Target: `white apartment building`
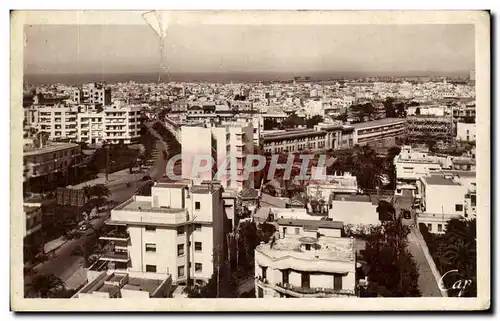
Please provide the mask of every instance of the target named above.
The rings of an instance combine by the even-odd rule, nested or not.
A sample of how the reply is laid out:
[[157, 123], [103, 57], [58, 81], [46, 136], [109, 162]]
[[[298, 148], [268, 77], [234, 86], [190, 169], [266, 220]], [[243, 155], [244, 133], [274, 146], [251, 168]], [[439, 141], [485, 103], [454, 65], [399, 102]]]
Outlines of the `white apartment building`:
[[109, 269], [133, 272], [140, 272], [170, 274], [173, 282], [178, 285], [184, 285], [192, 279], [201, 284], [211, 278], [214, 271], [214, 265], [223, 261], [226, 255], [225, 218], [222, 196], [222, 186], [209, 182], [195, 185], [190, 182], [177, 181], [154, 183], [151, 196], [135, 196], [111, 210], [111, 219], [106, 223], [116, 228], [100, 239], [114, 242], [114, 250], [103, 255], [88, 271], [98, 272]]
[[441, 171], [442, 167], [442, 163], [435, 157], [431, 156], [426, 152], [413, 149], [409, 146], [403, 146], [399, 155], [394, 158], [394, 162], [396, 169], [396, 176], [398, 181], [405, 181], [415, 183], [419, 181], [423, 177]]
[[[337, 193], [356, 194], [358, 191], [357, 181], [356, 177], [348, 173], [344, 173], [343, 175], [326, 175], [326, 168], [318, 169], [313, 167], [311, 170], [311, 180], [306, 188], [306, 193], [309, 198], [327, 201], [332, 193]], [[324, 179], [315, 179], [315, 177], [324, 177]], [[317, 173], [319, 169], [320, 173]]]
[[471, 123], [457, 122], [457, 130], [456, 139], [459, 141], [471, 142], [475, 142], [476, 140], [476, 125], [475, 123]]
[[[77, 118], [79, 110], [78, 106], [67, 107], [60, 105], [56, 106], [42, 106], [38, 108], [38, 123], [36, 127], [38, 131], [48, 133], [51, 140], [66, 138], [77, 141], [77, 134], [78, 128]], [[37, 118], [33, 117], [34, 121]]]
[[276, 221], [279, 228], [274, 238], [268, 243], [259, 245], [255, 250], [255, 289], [257, 298], [289, 297], [296, 298], [343, 297], [356, 295], [356, 259], [354, 239], [340, 237], [343, 226], [342, 222], [336, 222], [321, 220], [311, 220], [282, 218]]
[[[212, 170], [199, 173], [199, 178], [206, 180], [216, 180], [221, 182], [222, 186], [226, 189], [233, 189], [239, 191], [245, 188], [254, 188], [254, 182], [252, 173], [245, 179], [244, 171], [246, 160], [246, 156], [254, 153], [253, 146], [253, 126], [248, 123], [222, 123], [218, 124], [209, 124], [206, 126], [181, 126], [182, 153], [183, 157], [182, 178], [193, 178], [193, 166], [197, 165], [200, 166], [201, 158], [195, 158], [200, 155], [203, 157], [211, 156], [215, 162], [212, 167]], [[217, 171], [226, 168], [225, 172], [220, 173]]]
[[126, 106], [114, 105], [112, 106], [106, 106], [103, 111], [104, 115], [104, 138], [108, 143], [117, 144], [121, 142], [125, 144], [130, 144], [135, 142], [140, 136], [140, 124], [141, 106]]
[[117, 144], [121, 142], [125, 144], [131, 144], [140, 137], [140, 126], [141, 106], [127, 106], [116, 103], [115, 105], [107, 106], [103, 108], [98, 108], [94, 105], [54, 106], [42, 106], [37, 109], [37, 117], [31, 111], [25, 115], [37, 123], [31, 123], [38, 131], [48, 133], [51, 140], [58, 139], [69, 139], [76, 142], [85, 142], [90, 144], [101, 143], [105, 141], [112, 144]]
[[79, 142], [84, 142], [88, 144], [100, 144], [105, 141], [104, 130], [104, 113], [98, 112], [94, 109], [87, 109], [78, 114], [78, 129], [77, 136]]
[[80, 87], [73, 89], [73, 95], [72, 99], [74, 103], [79, 104], [93, 104], [106, 106], [111, 104], [111, 89], [107, 88], [101, 84], [94, 83], [90, 83]]
[[454, 175], [438, 173], [440, 174], [433, 174], [429, 176], [421, 178], [421, 196], [422, 194], [421, 205], [422, 213], [418, 213], [418, 222], [426, 225], [431, 233], [444, 233], [447, 220], [455, 217], [462, 218], [466, 218], [466, 198], [465, 196], [468, 192], [468, 186], [464, 186]]

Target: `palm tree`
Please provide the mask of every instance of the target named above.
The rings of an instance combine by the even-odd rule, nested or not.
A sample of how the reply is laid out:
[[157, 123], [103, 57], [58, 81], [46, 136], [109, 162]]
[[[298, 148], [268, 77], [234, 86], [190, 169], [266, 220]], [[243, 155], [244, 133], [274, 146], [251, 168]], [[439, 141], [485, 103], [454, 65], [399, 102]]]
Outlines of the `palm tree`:
[[65, 290], [65, 283], [61, 279], [57, 277], [53, 274], [47, 275], [42, 274], [38, 274], [31, 280], [31, 289], [36, 293], [38, 297], [45, 298], [53, 297], [54, 293], [59, 292], [57, 291]]

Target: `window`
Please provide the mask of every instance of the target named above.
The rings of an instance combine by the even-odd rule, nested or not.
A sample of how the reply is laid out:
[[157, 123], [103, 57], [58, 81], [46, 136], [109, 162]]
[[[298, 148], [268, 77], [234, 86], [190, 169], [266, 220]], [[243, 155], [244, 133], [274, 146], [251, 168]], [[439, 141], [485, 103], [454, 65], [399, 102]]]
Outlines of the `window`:
[[266, 274], [267, 270], [267, 267], [261, 267], [262, 273], [262, 278], [265, 279], [267, 278], [267, 272]]
[[432, 231], [432, 224], [428, 223], [430, 224], [427, 224], [427, 227], [429, 231]]
[[200, 206], [200, 202], [196, 201], [195, 204], [195, 210], [200, 210], [201, 204]]
[[145, 226], [145, 230], [147, 231], [151, 231], [152, 232], [156, 231], [156, 228], [153, 226]]
[[195, 242], [195, 251], [202, 251], [202, 242]]
[[285, 284], [289, 283], [289, 270], [283, 270], [282, 273], [282, 283]]
[[148, 243], [147, 242], [145, 246], [146, 248], [146, 252], [156, 252], [156, 245], [154, 244]]
[[302, 273], [301, 276], [301, 286], [304, 288], [309, 288], [310, 286], [310, 274], [308, 273]]
[[179, 244], [177, 247], [178, 256], [180, 256], [184, 255], [184, 244]]
[[264, 297], [264, 293], [262, 288], [260, 287], [258, 287], [258, 298], [262, 298]]
[[438, 230], [438, 232], [442, 232], [442, 224], [438, 224], [437, 228]]
[[202, 270], [202, 263], [195, 263], [195, 272], [201, 272]]
[[455, 209], [458, 213], [459, 212], [463, 211], [463, 205], [461, 204], [457, 204], [455, 205]]
[[180, 277], [184, 276], [184, 266], [179, 266], [178, 269], [178, 277]]
[[151, 272], [156, 273], [157, 269], [156, 270], [156, 265], [146, 265], [146, 272]]
[[177, 235], [181, 235], [184, 234], [184, 228], [185, 227], [181, 226], [177, 228]]
[[202, 228], [201, 224], [195, 224], [195, 231], [201, 231]]
[[342, 290], [342, 279], [343, 279], [342, 275], [336, 274], [334, 274], [334, 278], [333, 279], [334, 283], [333, 286], [334, 290]]
[[311, 245], [309, 244], [305, 244], [305, 249], [308, 251], [312, 250], [311, 249]]
[[474, 194], [472, 195], [471, 196], [471, 206], [475, 207], [476, 205], [476, 195]]
[[297, 236], [300, 232], [300, 228], [295, 228], [295, 234], [297, 234]]

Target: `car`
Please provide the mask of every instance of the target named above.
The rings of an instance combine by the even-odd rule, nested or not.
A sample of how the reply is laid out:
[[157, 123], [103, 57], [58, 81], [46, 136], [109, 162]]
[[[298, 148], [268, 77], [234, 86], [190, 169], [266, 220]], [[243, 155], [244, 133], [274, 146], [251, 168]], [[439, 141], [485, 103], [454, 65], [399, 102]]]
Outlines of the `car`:
[[85, 224], [81, 225], [78, 229], [78, 231], [82, 232], [86, 231], [91, 228], [90, 224]]

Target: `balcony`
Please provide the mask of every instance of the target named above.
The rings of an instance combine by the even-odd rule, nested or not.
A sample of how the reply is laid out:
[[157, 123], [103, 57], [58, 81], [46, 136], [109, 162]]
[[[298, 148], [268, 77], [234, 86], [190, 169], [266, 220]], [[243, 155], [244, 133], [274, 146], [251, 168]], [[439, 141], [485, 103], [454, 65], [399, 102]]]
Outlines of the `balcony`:
[[129, 240], [130, 238], [128, 231], [120, 230], [114, 229], [116, 230], [112, 230], [105, 235], [100, 237], [99, 239], [102, 240], [117, 241], [121, 241], [125, 242]]
[[314, 287], [316, 288], [302, 287], [296, 286], [288, 284], [282, 284], [281, 282], [276, 284], [273, 288], [277, 291], [281, 293], [296, 297], [301, 297], [305, 298], [312, 297], [328, 297], [351, 296], [355, 296], [354, 290], [341, 289], [339, 290], [330, 288]]
[[130, 261], [130, 258], [127, 252], [119, 252], [111, 251], [106, 253], [99, 259], [104, 261], [121, 262], [126, 263]]

